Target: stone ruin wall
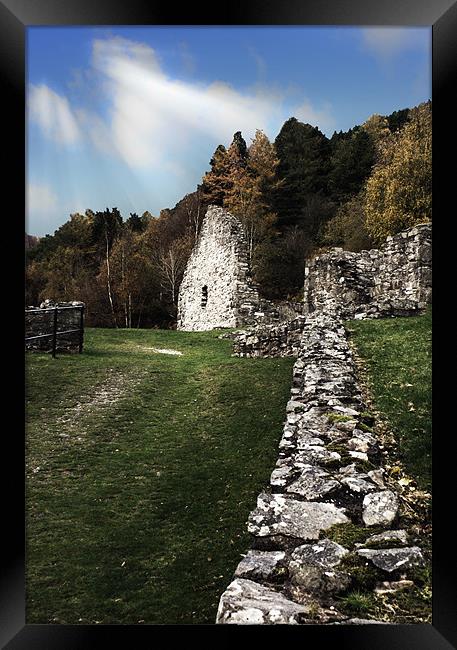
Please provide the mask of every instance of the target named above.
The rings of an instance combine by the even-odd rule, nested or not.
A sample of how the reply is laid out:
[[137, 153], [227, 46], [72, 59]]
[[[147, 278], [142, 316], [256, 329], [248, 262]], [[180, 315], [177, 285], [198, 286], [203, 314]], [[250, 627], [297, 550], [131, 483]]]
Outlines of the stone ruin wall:
[[[236, 568], [232, 580], [220, 598], [216, 624], [357, 624], [381, 622], [374, 619], [354, 618], [342, 612], [339, 598], [350, 590], [368, 594], [393, 593], [418, 586], [416, 569], [432, 561], [410, 521], [401, 497], [401, 484], [390, 484], [383, 469], [384, 447], [376, 433], [375, 418], [367, 412], [357, 380], [357, 372], [343, 324], [344, 318], [373, 318], [419, 314], [431, 301], [431, 228], [427, 223], [390, 238], [381, 249], [356, 253], [334, 250], [313, 260], [308, 269], [305, 285], [305, 314], [285, 323], [230, 335], [234, 340], [234, 354], [247, 357], [264, 356], [295, 356], [292, 385], [277, 462], [267, 487], [258, 497], [257, 506], [247, 518], [252, 545]], [[359, 531], [359, 541], [340, 543], [334, 539], [334, 526], [355, 525]], [[370, 575], [369, 583], [361, 582], [360, 575]]]
[[305, 268], [303, 315], [296, 315], [292, 318], [282, 319], [280, 323], [267, 323], [257, 322], [255, 329], [243, 330], [232, 335], [235, 354], [242, 357], [296, 356], [306, 315], [325, 312], [338, 313], [342, 319], [375, 318], [397, 316], [407, 316], [419, 314], [432, 302], [432, 263], [431, 224], [423, 224], [388, 238], [382, 248], [357, 253], [335, 249], [314, 258]]
[[315, 257], [305, 268], [304, 301], [304, 314], [331, 308], [338, 309], [342, 318], [375, 318], [387, 316], [407, 316], [421, 313], [431, 302], [432, 285], [431, 268], [431, 224], [422, 224], [388, 238], [380, 249], [374, 249], [357, 253], [336, 249]]
[[[216, 624], [359, 624], [380, 622], [373, 619], [359, 619], [342, 612], [339, 597], [351, 591], [366, 593], [390, 593], [412, 587], [415, 583], [415, 570], [431, 560], [421, 547], [421, 540], [410, 523], [397, 486], [389, 485], [383, 468], [384, 448], [374, 429], [374, 417], [367, 412], [358, 383], [355, 365], [342, 321], [337, 314], [319, 312], [304, 318], [294, 366], [291, 392], [277, 461], [268, 485], [258, 497], [257, 506], [248, 517], [248, 530], [251, 534], [251, 546], [235, 569], [232, 580], [220, 598]], [[334, 537], [334, 526], [356, 526], [359, 532], [357, 540], [340, 543]], [[365, 575], [369, 576], [370, 586], [365, 583]]]
[[[179, 291], [178, 304], [178, 329], [189, 331], [200, 331], [223, 327], [236, 327], [238, 323], [237, 310], [237, 302], [246, 291], [246, 300], [258, 298], [257, 293], [249, 290], [247, 279], [248, 267], [244, 246], [239, 244], [242, 239], [242, 234], [239, 222], [221, 208], [210, 206], [203, 221], [198, 239], [189, 259]], [[201, 306], [204, 298], [204, 287], [208, 288], [206, 306]]]
[[297, 305], [286, 303], [275, 304], [260, 297], [257, 288], [252, 281], [248, 260], [248, 250], [241, 224], [237, 218], [221, 207], [210, 205], [204, 218], [198, 239], [189, 259], [179, 291], [177, 328], [186, 331], [203, 331], [218, 328], [233, 328], [243, 326], [253, 326], [259, 323], [273, 323], [292, 318], [299, 313]]

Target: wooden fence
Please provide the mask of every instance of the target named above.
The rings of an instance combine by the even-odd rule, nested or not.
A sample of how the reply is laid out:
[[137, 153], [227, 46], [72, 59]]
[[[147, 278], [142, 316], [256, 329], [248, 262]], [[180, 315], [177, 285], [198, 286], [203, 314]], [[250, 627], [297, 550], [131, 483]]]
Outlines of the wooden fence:
[[[33, 341], [41, 342], [49, 339], [50, 345], [47, 351], [51, 351], [54, 359], [56, 356], [58, 345], [58, 338], [74, 334], [78, 334], [74, 347], [78, 347], [78, 352], [81, 353], [83, 348], [84, 326], [84, 305], [61, 306], [57, 305], [51, 308], [35, 309], [26, 309], [26, 335], [27, 333], [27, 324], [33, 324], [29, 329], [35, 329], [44, 330], [43, 333], [25, 337], [25, 347], [31, 349], [29, 344]], [[59, 320], [59, 315], [68, 313], [68, 309], [75, 313], [76, 318], [72, 318], [64, 317]], [[76, 321], [79, 326], [68, 328], [69, 319], [71, 323]], [[39, 314], [44, 317], [40, 321], [31, 314]], [[40, 345], [37, 349], [46, 350], [46, 348]], [[70, 349], [73, 345], [70, 343], [67, 347]], [[59, 329], [59, 325], [64, 327], [64, 329]], [[78, 317], [75, 312], [79, 312]]]

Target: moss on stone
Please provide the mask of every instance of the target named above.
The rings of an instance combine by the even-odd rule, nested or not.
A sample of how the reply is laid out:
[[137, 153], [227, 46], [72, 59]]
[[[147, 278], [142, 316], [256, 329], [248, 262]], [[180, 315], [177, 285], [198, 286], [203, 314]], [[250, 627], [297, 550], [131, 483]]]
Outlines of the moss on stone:
[[375, 420], [375, 415], [368, 411], [364, 411], [360, 413], [360, 419], [364, 424], [368, 426], [372, 426], [374, 424]]
[[373, 590], [379, 580], [384, 579], [384, 574], [370, 562], [353, 552], [345, 556], [342, 560], [339, 566], [340, 569], [350, 574], [352, 579], [352, 585], [353, 589], [366, 590], [370, 591]]
[[378, 550], [396, 548], [403, 548], [405, 545], [401, 543], [398, 539], [385, 539], [387, 540], [372, 541], [368, 541], [364, 544], [364, 548]]
[[333, 412], [329, 412], [325, 414], [330, 422], [343, 422], [352, 420], [355, 418], [352, 416], [342, 414], [338, 414]]
[[[366, 527], [357, 525], [352, 523], [343, 523], [341, 524], [335, 524], [325, 532], [325, 537], [337, 543], [350, 550], [353, 549], [356, 543], [364, 543], [368, 535], [374, 534], [372, 529], [368, 530]], [[379, 532], [383, 532], [381, 528]]]

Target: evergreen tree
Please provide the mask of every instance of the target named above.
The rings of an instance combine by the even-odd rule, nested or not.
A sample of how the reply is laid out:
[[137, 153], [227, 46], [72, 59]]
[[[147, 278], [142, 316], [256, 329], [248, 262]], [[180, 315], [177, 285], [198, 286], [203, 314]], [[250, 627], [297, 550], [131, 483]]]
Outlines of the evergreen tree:
[[296, 118], [292, 117], [285, 122], [275, 141], [276, 150], [279, 160], [277, 171], [277, 179], [283, 181], [276, 191], [274, 204], [278, 217], [278, 222], [281, 227], [293, 225], [299, 225], [303, 230], [308, 231], [307, 215], [304, 206], [308, 197], [317, 194], [327, 195], [328, 187], [328, 175], [330, 168], [330, 150], [328, 138], [316, 127], [299, 122]]
[[410, 109], [407, 108], [395, 111], [386, 118], [388, 123], [389, 128], [391, 132], [395, 132], [402, 128], [408, 120]]
[[329, 176], [329, 190], [333, 199], [340, 203], [359, 192], [370, 173], [375, 160], [375, 146], [372, 138], [366, 130], [361, 128], [354, 128], [342, 137], [332, 138], [331, 142], [332, 146], [331, 169]]
[[140, 217], [139, 217], [137, 213], [130, 213], [130, 217], [126, 220], [125, 225], [131, 232], [143, 232], [146, 224], [144, 220]]
[[240, 132], [238, 131], [234, 135], [228, 150], [221, 144], [216, 149], [210, 162], [211, 170], [204, 175], [201, 186], [202, 192], [202, 200], [207, 205], [213, 204], [222, 206], [226, 197], [230, 192], [233, 186], [234, 176], [246, 168], [248, 156], [247, 145]]
[[230, 159], [230, 163], [232, 167], [240, 167], [242, 168], [246, 166], [248, 157], [248, 152], [246, 143], [242, 136], [241, 132], [239, 131], [234, 134], [232, 142], [228, 150], [228, 155]]

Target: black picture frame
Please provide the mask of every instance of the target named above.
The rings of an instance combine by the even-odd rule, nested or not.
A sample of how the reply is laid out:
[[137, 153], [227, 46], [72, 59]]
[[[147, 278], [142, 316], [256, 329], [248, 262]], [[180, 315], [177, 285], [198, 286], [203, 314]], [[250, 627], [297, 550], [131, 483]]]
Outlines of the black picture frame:
[[[442, 343], [454, 333], [442, 327], [440, 306], [445, 304], [443, 261], [452, 258], [452, 250], [447, 254], [443, 231], [453, 215], [446, 210], [454, 185], [451, 175], [455, 164], [447, 164], [447, 158], [453, 160], [455, 133], [455, 104], [451, 99], [457, 67], [457, 4], [451, 0], [287, 0], [279, 1], [253, 0], [249, 2], [215, 3], [212, 8], [189, 3], [176, 11], [173, 7], [145, 0], [27, 0], [0, 0], [0, 79], [4, 88], [2, 104], [5, 110], [3, 148], [6, 165], [3, 185], [4, 231], [12, 224], [3, 246], [14, 252], [16, 262], [23, 259], [22, 198], [25, 186], [25, 31], [31, 25], [362, 25], [432, 26], [433, 43], [433, 209], [440, 225], [435, 230], [434, 292], [435, 296], [433, 354], [440, 356], [439, 345], [445, 350], [443, 359], [453, 350]], [[4, 464], [12, 471], [3, 492], [4, 523], [0, 604], [0, 639], [3, 647], [13, 650], [21, 648], [65, 649], [98, 647], [113, 643], [151, 646], [159, 642], [155, 626], [96, 626], [26, 625], [25, 620], [24, 429], [22, 344], [23, 276], [20, 271], [11, 279], [11, 267], [7, 266], [2, 277], [8, 279], [8, 296], [16, 296], [16, 302], [8, 300], [6, 313], [11, 314], [4, 343], [12, 356], [4, 376], [8, 377], [4, 413], [13, 414], [12, 424], [4, 429]], [[246, 634], [257, 643], [267, 640], [282, 642], [285, 632], [288, 640], [305, 644], [334, 643], [336, 647], [366, 650], [446, 650], [457, 647], [457, 608], [455, 564], [455, 537], [448, 528], [453, 519], [452, 490], [454, 456], [446, 452], [446, 439], [453, 433], [451, 385], [439, 381], [439, 391], [434, 391], [434, 411], [448, 413], [439, 431], [440, 441], [433, 445], [433, 482], [435, 498], [433, 548], [433, 625], [291, 626], [163, 626], [177, 632], [189, 631], [190, 638], [203, 630], [219, 642], [222, 637], [233, 643]]]

